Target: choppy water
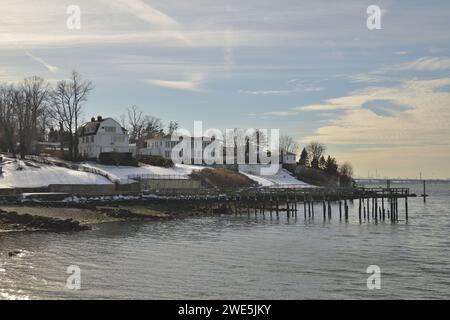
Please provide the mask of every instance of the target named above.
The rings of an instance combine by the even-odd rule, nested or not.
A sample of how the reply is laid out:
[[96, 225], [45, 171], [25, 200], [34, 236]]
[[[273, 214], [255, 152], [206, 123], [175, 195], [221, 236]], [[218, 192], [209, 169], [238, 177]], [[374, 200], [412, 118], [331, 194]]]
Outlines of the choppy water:
[[[297, 218], [288, 219], [282, 214], [279, 219], [252, 215], [191, 218], [163, 222], [115, 223], [100, 225], [95, 230], [71, 234], [39, 233], [0, 234], [0, 298], [99, 299], [103, 298], [186, 299], [295, 299], [317, 298], [346, 299], [376, 298], [450, 299], [450, 184], [428, 185], [428, 192], [431, 196], [425, 205], [421, 198], [409, 200], [410, 218], [407, 225], [404, 220], [394, 225], [389, 222], [359, 224], [357, 220], [357, 204], [350, 208], [350, 222], [340, 222], [334, 207], [332, 221], [323, 222], [320, 208], [314, 220], [305, 220], [301, 212]], [[66, 270], [69, 265], [78, 265], [81, 269], [81, 291], [66, 289]], [[366, 268], [370, 265], [378, 265], [381, 269], [381, 290], [368, 290]], [[10, 258], [7, 253], [17, 248], [25, 251], [18, 256]], [[409, 185], [414, 192], [420, 193], [420, 185]], [[403, 204], [400, 202], [400, 218], [403, 219]]]

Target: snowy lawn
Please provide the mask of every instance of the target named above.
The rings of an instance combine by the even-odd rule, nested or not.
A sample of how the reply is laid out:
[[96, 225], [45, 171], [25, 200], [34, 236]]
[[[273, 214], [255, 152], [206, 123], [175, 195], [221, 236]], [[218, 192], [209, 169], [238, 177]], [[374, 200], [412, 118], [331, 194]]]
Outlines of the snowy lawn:
[[[0, 175], [0, 188], [16, 188], [39, 187], [45, 187], [51, 184], [110, 184], [111, 182], [105, 178], [95, 174], [77, 171], [57, 166], [45, 165], [31, 161], [24, 161], [6, 158], [4, 158], [4, 162], [1, 164], [3, 168], [3, 175]], [[17, 170], [20, 164], [21, 170]], [[27, 166], [25, 162], [30, 163]]]
[[93, 162], [88, 162], [80, 165], [88, 168], [92, 168], [100, 170], [108, 174], [115, 179], [119, 180], [121, 184], [122, 183], [130, 183], [135, 181], [128, 179], [128, 175], [151, 175], [164, 177], [165, 176], [171, 176], [182, 179], [187, 179], [189, 174], [194, 170], [199, 170], [205, 168], [204, 166], [188, 165], [177, 164], [171, 168], [167, 168], [143, 164], [139, 167], [125, 166], [109, 166], [100, 164]]
[[277, 174], [273, 175], [256, 175], [243, 172], [239, 172], [241, 173], [265, 187], [288, 187], [292, 186], [293, 187], [311, 187], [313, 186], [297, 179], [289, 173], [291, 172], [284, 169], [280, 169]]

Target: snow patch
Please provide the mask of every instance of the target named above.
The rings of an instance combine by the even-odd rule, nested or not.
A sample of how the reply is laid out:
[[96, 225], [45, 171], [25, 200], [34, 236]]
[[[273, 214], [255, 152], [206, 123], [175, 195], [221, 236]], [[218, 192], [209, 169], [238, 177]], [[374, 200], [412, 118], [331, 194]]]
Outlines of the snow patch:
[[30, 165], [27, 165], [24, 161], [4, 158], [5, 161], [1, 164], [3, 168], [3, 173], [0, 177], [0, 188], [23, 188], [46, 187], [51, 184], [110, 184], [111, 182], [107, 179], [101, 176], [95, 174], [73, 170], [62, 167], [37, 163], [29, 160], [25, 161]]

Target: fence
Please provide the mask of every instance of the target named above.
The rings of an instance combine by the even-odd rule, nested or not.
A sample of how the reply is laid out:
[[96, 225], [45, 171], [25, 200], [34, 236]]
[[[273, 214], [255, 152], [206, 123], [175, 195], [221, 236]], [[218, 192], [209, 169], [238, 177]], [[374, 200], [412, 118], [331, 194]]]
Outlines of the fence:
[[149, 174], [131, 174], [126, 177], [131, 180], [141, 181], [142, 180], [188, 180], [189, 178], [188, 176], [184, 175], [169, 175]]

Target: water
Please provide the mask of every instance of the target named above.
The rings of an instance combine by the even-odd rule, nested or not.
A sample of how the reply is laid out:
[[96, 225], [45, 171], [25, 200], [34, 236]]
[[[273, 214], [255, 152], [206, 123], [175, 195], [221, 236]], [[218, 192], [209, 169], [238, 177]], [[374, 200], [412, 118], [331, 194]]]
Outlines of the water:
[[[450, 299], [450, 184], [429, 184], [426, 190], [431, 196], [425, 205], [420, 197], [409, 199], [409, 222], [401, 221], [397, 224], [386, 222], [358, 224], [357, 215], [358, 205], [350, 206], [350, 222], [339, 222], [337, 207], [333, 207], [333, 219], [323, 223], [321, 205], [317, 209], [314, 221], [304, 219], [302, 211], [296, 218], [287, 219], [283, 214], [279, 219], [252, 215], [189, 218], [167, 221], [128, 223], [113, 223], [96, 226], [95, 230], [71, 234], [33, 233], [0, 234], [0, 298], [9, 299], [101, 299], [106, 298], [145, 299], [290, 299], [330, 298], [335, 299], [433, 299]], [[81, 291], [66, 289], [67, 269], [68, 265], [78, 265], [81, 269]], [[366, 284], [367, 277], [366, 268], [370, 265], [378, 265], [381, 269], [381, 290], [368, 290]], [[15, 258], [8, 257], [7, 252], [20, 248], [24, 252]], [[420, 194], [421, 185], [409, 185], [413, 192]], [[399, 201], [399, 216], [404, 219], [403, 201]]]

